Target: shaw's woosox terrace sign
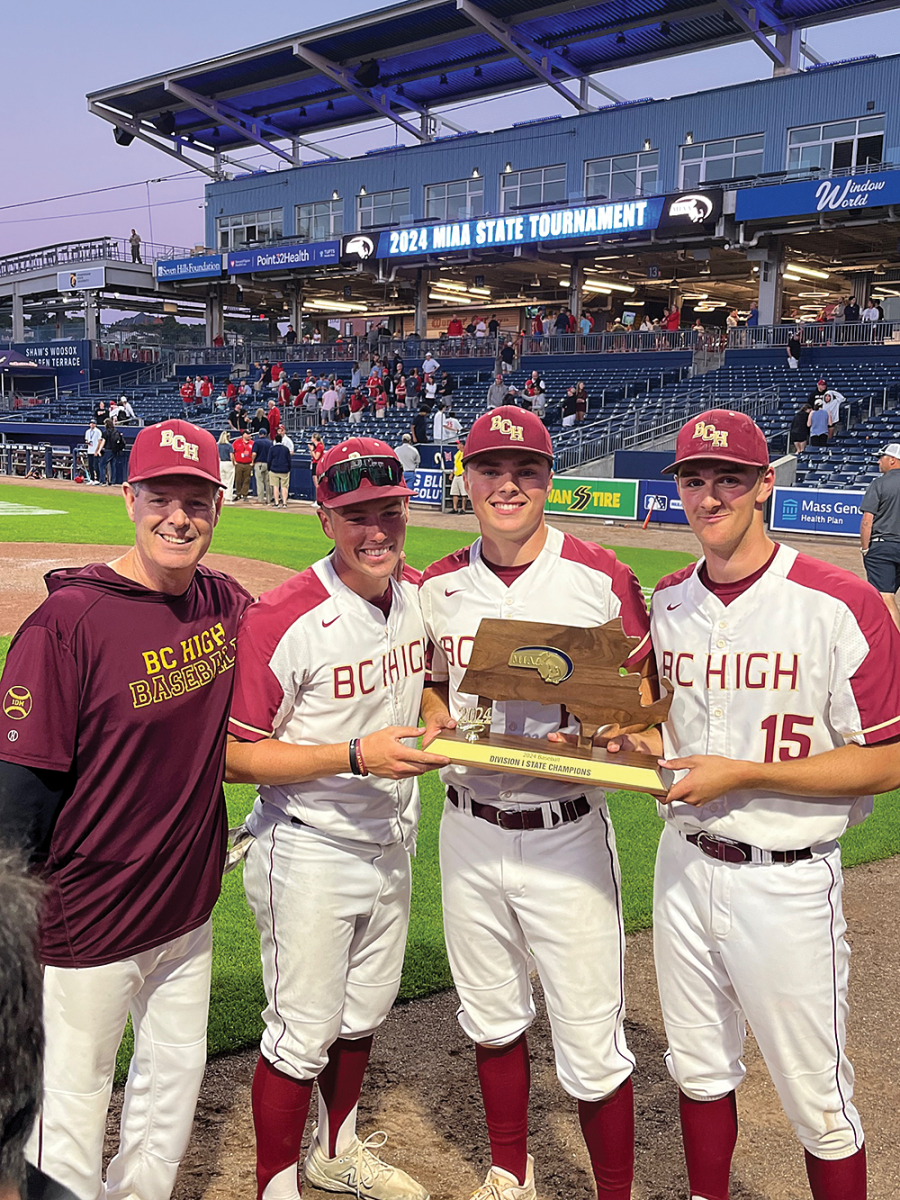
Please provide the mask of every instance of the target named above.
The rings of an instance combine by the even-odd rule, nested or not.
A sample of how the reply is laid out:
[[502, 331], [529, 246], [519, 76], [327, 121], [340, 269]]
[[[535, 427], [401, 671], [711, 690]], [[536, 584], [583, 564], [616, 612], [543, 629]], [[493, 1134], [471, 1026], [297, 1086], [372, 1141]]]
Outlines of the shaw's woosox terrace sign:
[[807, 180], [739, 190], [735, 202], [735, 219], [740, 222], [767, 218], [850, 212], [860, 209], [882, 207], [900, 203], [900, 170]]
[[655, 230], [659, 225], [668, 198], [660, 196], [646, 199], [493, 217], [443, 224], [380, 232], [376, 257], [391, 258], [477, 248], [486, 248], [584, 237], [607, 236]]

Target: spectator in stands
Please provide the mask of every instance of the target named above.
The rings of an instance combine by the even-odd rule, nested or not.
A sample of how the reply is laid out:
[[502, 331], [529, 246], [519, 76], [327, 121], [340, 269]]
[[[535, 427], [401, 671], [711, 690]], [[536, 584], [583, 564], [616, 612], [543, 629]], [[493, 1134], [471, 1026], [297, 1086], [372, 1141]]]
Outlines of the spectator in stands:
[[233, 402], [238, 394], [237, 388], [233, 380], [229, 378], [228, 382], [225, 389], [225, 399], [229, 402]]
[[827, 445], [829, 433], [829, 418], [822, 399], [818, 398], [814, 402], [808, 417], [809, 441], [812, 446], [823, 446]]
[[375, 397], [374, 403], [375, 417], [382, 420], [386, 419], [388, 404], [388, 396], [382, 385]]
[[253, 395], [253, 390], [248, 381], [244, 378], [241, 382], [238, 388], [238, 396], [244, 401], [249, 399]]
[[503, 379], [502, 373], [497, 373], [487, 391], [486, 406], [488, 410], [493, 409], [501, 406], [507, 404], [508, 388]]
[[424, 378], [424, 396], [427, 402], [432, 404], [437, 400], [438, 390], [438, 384], [434, 375], [430, 374], [426, 374]]
[[576, 420], [577, 408], [577, 404], [574, 387], [569, 387], [563, 400], [561, 405], [562, 425], [565, 428], [574, 426]]
[[[569, 330], [569, 325], [568, 314], [566, 310], [561, 308], [557, 314], [554, 323], [554, 328], [557, 339], [561, 338], [568, 334]], [[566, 343], [561, 343], [557, 340], [555, 349], [561, 350]]]
[[288, 388], [290, 400], [280, 405], [282, 408], [287, 407], [288, 404], [292, 404], [296, 407], [299, 402], [299, 397], [301, 392], [302, 382], [300, 378], [299, 373], [295, 371], [288, 382]]
[[180, 395], [184, 406], [185, 416], [189, 416], [189, 406], [194, 403], [195, 395], [195, 390], [192, 378], [188, 376], [180, 388]]
[[220, 462], [220, 473], [223, 486], [223, 502], [228, 505], [234, 502], [234, 484], [235, 470], [231, 450], [231, 441], [228, 429], [221, 431], [218, 440], [218, 450]]
[[141, 249], [141, 237], [133, 227], [129, 239], [131, 251], [131, 261], [138, 264], [142, 264]]
[[748, 328], [757, 327], [759, 322], [758, 300], [753, 300], [751, 302], [746, 324]]
[[789, 436], [794, 448], [794, 452], [799, 454], [805, 450], [809, 435], [809, 418], [813, 408], [813, 401], [808, 399], [797, 412], [793, 418]]
[[324, 456], [325, 452], [325, 446], [322, 436], [317, 433], [312, 435], [308, 445], [313, 473], [315, 475], [319, 463]]
[[412, 443], [412, 436], [408, 433], [404, 433], [401, 442], [395, 448], [395, 452], [402, 465], [404, 481], [409, 488], [415, 491], [415, 472], [419, 469], [421, 461], [420, 453]]
[[103, 400], [99, 400], [94, 414], [94, 418], [97, 425], [101, 429], [109, 415], [109, 413], [106, 404]]
[[250, 482], [253, 466], [253, 442], [249, 430], [245, 428], [240, 437], [236, 439], [231, 448], [232, 460], [235, 470], [234, 481], [235, 501], [244, 502], [248, 500]]
[[455, 387], [455, 381], [453, 376], [448, 371], [443, 371], [438, 387], [438, 395], [449, 403], [454, 393]]
[[729, 329], [737, 328], [739, 323], [738, 314], [737, 309], [732, 309], [726, 318], [726, 328]]
[[440, 362], [433, 357], [431, 351], [428, 351], [425, 359], [422, 364], [422, 371], [423, 375], [434, 375], [440, 370]]
[[271, 384], [272, 376], [272, 369], [268, 359], [264, 359], [261, 363], [254, 363], [254, 367], [259, 373], [258, 377], [253, 385], [254, 391], [259, 392], [265, 389]]
[[866, 306], [861, 315], [861, 321], [870, 327], [865, 330], [867, 340], [871, 340], [874, 332], [871, 327], [880, 320], [879, 309], [871, 298], [866, 302]]
[[249, 422], [249, 428], [251, 433], [254, 437], [259, 435], [264, 431], [268, 431], [268, 421], [263, 407], [257, 407], [254, 415]]
[[213, 386], [208, 376], [204, 375], [199, 385], [198, 391], [201, 402], [208, 401], [212, 395]]
[[224, 338], [222, 334], [217, 334], [213, 340], [213, 346], [217, 348], [224, 347], [225, 343]]
[[411, 432], [413, 440], [417, 445], [425, 444], [429, 442], [429, 424], [428, 420], [430, 411], [430, 406], [423, 404], [419, 407], [418, 413], [411, 427]]
[[575, 391], [576, 413], [576, 423], [584, 421], [588, 410], [589, 398], [584, 381], [580, 380], [576, 383]]
[[284, 345], [295, 345], [297, 339], [296, 332], [292, 324], [289, 324], [284, 337]]
[[696, 317], [692, 327], [692, 330], [695, 334], [702, 335], [705, 331], [704, 327], [699, 317]]
[[321, 420], [323, 424], [334, 422], [336, 410], [340, 399], [339, 393], [333, 385], [329, 385], [327, 389], [323, 392], [321, 404]]
[[531, 336], [534, 343], [534, 347], [535, 351], [540, 351], [542, 347], [542, 343], [544, 332], [544, 323], [541, 316], [540, 310], [538, 310], [532, 319], [531, 326]]
[[801, 332], [799, 328], [795, 328], [790, 335], [787, 346], [787, 351], [788, 365], [793, 369], [798, 369], [802, 346], [801, 341]]
[[361, 378], [361, 372], [358, 362], [353, 362], [351, 366], [350, 387], [355, 389], [359, 386]]
[[291, 467], [291, 453], [285, 444], [283, 436], [276, 432], [275, 440], [270, 451], [269, 462], [269, 484], [272, 491], [272, 503], [274, 508], [287, 510]]
[[449, 413], [443, 402], [439, 402], [434, 409], [432, 421], [432, 440], [436, 443], [441, 443], [452, 438], [446, 428], [446, 424]]
[[418, 401], [422, 399], [423, 385], [423, 379], [418, 367], [414, 367], [407, 379], [408, 394], [413, 401]]
[[860, 545], [868, 581], [879, 591], [895, 624], [900, 628], [900, 613], [896, 600], [896, 593], [900, 585], [900, 469], [900, 444], [892, 442], [881, 451], [879, 459], [880, 476], [869, 485], [861, 504], [862, 516], [860, 534]]
[[273, 442], [268, 427], [253, 440], [253, 471], [256, 483], [256, 489], [257, 501], [264, 506], [271, 502], [271, 488], [269, 482], [269, 457]]
[[616, 317], [609, 331], [614, 334], [625, 333], [629, 331], [624, 324], [619, 316]]
[[351, 392], [349, 404], [349, 423], [356, 424], [360, 424], [362, 421], [363, 414], [369, 406], [369, 398], [362, 389]]
[[406, 377], [402, 374], [396, 380], [394, 386], [394, 396], [396, 408], [404, 409], [407, 407], [407, 397], [408, 395]]
[[645, 312], [639, 328], [640, 333], [647, 333], [652, 332], [653, 326], [648, 313]]
[[856, 301], [853, 296], [849, 296], [844, 307], [844, 319], [845, 323], [855, 323], [860, 321], [860, 312], [859, 305]]
[[463, 326], [458, 314], [454, 314], [448, 324], [447, 333], [455, 350], [459, 348], [464, 331]]
[[448, 409], [444, 421], [445, 440], [458, 440], [461, 434], [462, 428], [461, 423], [452, 409]]
[[484, 339], [487, 333], [487, 326], [482, 314], [476, 318], [475, 325], [476, 352], [479, 353], [483, 352]]
[[282, 373], [277, 392], [276, 401], [280, 408], [285, 409], [291, 405], [293, 399], [292, 395], [290, 382], [285, 373]]
[[496, 339], [499, 333], [499, 322], [496, 314], [492, 314], [487, 326], [489, 336], [493, 339]]
[[287, 447], [290, 454], [293, 455], [295, 448], [294, 443], [287, 433], [284, 425], [280, 425], [277, 432], [281, 439], [283, 444]]
[[501, 369], [502, 373], [510, 373], [514, 370], [515, 356], [515, 350], [512, 342], [508, 339], [500, 351], [500, 355]]
[[89, 485], [99, 485], [98, 462], [103, 435], [101, 430], [97, 425], [96, 420], [92, 419], [85, 433], [85, 440], [88, 477], [87, 481]]
[[268, 407], [266, 415], [267, 419], [270, 440], [274, 440], [274, 436], [281, 421], [281, 413], [274, 399], [270, 399], [268, 403]]
[[846, 398], [835, 387], [830, 387], [826, 391], [823, 397], [824, 406], [829, 416], [829, 438], [833, 437], [840, 423], [840, 412], [841, 404], [846, 402]]
[[677, 306], [672, 306], [666, 317], [665, 324], [666, 331], [676, 331], [680, 329], [681, 321], [681, 315]]

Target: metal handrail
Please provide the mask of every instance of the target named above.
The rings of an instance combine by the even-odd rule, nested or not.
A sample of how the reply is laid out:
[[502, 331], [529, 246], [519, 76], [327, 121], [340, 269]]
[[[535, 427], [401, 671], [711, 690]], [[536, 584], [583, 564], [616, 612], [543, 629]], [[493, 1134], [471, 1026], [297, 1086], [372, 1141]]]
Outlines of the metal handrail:
[[[0, 257], [0, 278], [55, 267], [64, 268], [73, 265], [111, 260], [125, 262], [132, 262], [131, 244], [128, 238], [101, 237], [67, 242]], [[187, 248], [164, 244], [142, 241], [140, 245], [140, 257], [145, 264], [161, 259], [189, 257], [193, 251]]]
[[791, 322], [768, 326], [739, 327], [727, 330], [727, 344], [729, 349], [759, 349], [786, 348], [789, 340], [798, 333], [801, 346], [841, 347], [854, 345], [871, 346], [889, 344], [900, 344], [900, 321], [857, 322], [845, 322], [843, 318], [827, 322]]

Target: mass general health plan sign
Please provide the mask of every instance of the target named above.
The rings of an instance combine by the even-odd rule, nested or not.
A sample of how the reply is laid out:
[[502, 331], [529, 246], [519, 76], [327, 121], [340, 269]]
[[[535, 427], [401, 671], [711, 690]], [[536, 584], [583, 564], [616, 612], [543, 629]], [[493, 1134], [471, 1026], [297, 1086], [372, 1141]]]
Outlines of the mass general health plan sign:
[[808, 488], [784, 488], [776, 487], [773, 492], [769, 526], [771, 531], [858, 537], [861, 523], [861, 503], [865, 491], [842, 491]]

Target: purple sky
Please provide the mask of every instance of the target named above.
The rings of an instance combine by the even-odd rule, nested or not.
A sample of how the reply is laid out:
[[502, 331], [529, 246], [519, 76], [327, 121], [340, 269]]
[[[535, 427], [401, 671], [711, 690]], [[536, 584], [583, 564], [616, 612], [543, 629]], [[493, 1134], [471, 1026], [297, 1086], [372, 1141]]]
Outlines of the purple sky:
[[[6, 4], [4, 14], [4, 61], [0, 79], [0, 104], [4, 112], [2, 158], [7, 164], [0, 200], [0, 255], [81, 237], [126, 236], [134, 225], [145, 240], [189, 247], [203, 240], [203, 186], [205, 175], [183, 173], [176, 161], [136, 141], [127, 149], [115, 145], [110, 124], [88, 114], [85, 93], [304, 30], [303, 16], [315, 6], [272, 0], [258, 7], [227, 0], [212, 5], [163, 0], [141, 8], [105, 0], [87, 0], [82, 5], [46, 0], [41, 4]], [[748, 43], [731, 49], [710, 51], [607, 73], [609, 85], [629, 99], [649, 95], [659, 98], [771, 75], [771, 62], [762, 52]], [[882, 55], [900, 53], [900, 21], [894, 11], [812, 29], [808, 40], [828, 60], [876, 52]], [[562, 99], [546, 88], [516, 98], [494, 100], [447, 111], [462, 123], [482, 130], [506, 127], [516, 120], [571, 111]], [[385, 129], [340, 136], [333, 144], [347, 155], [385, 143]], [[333, 0], [327, 12], [334, 21], [369, 11], [373, 6], [360, 0]], [[48, 203], [50, 197], [112, 187], [119, 189]]]

